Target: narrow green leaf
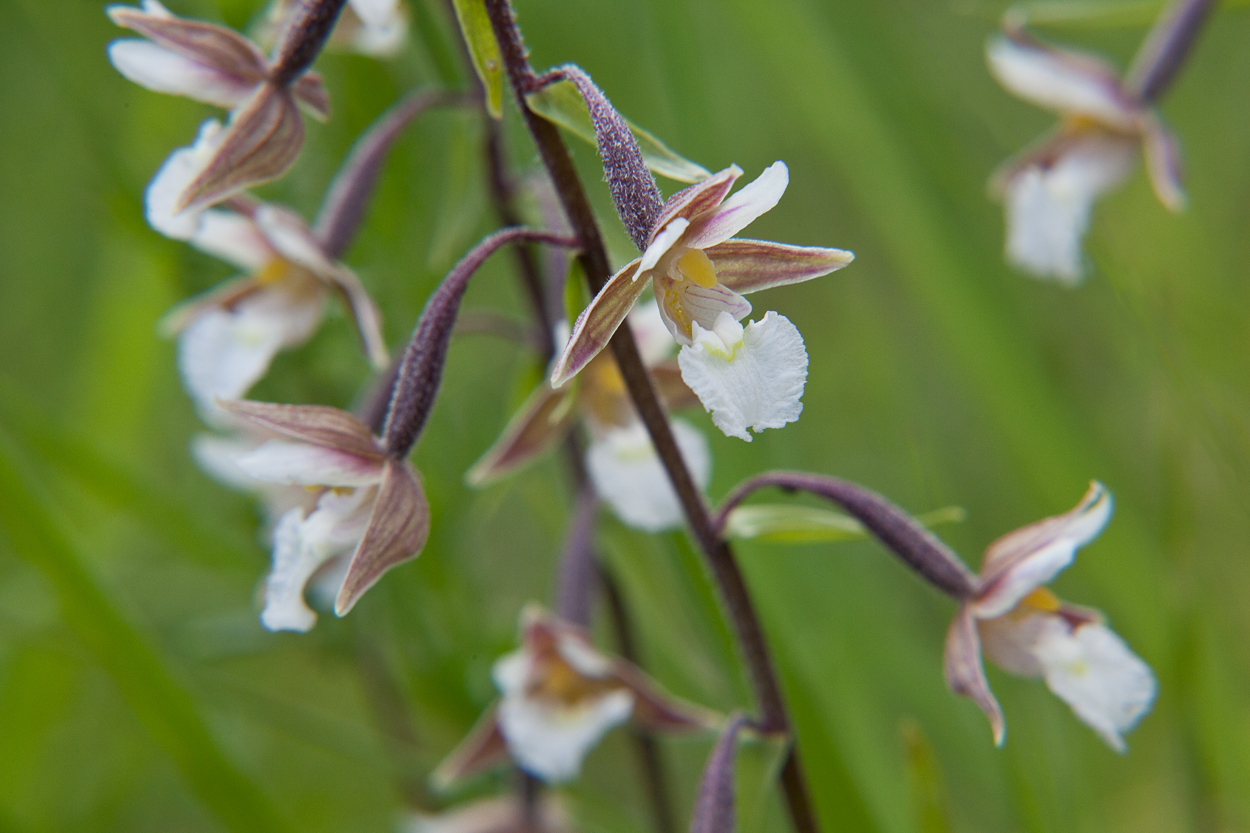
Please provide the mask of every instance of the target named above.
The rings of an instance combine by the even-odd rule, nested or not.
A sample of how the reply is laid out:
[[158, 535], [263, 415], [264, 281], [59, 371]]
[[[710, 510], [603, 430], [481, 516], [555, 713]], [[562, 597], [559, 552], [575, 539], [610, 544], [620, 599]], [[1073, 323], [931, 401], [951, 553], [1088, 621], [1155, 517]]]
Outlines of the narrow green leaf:
[[[572, 82], [562, 81], [525, 96], [531, 109], [549, 121], [562, 127], [592, 144], [597, 142], [587, 106]], [[655, 136], [626, 119], [627, 124], [637, 140], [645, 162], [653, 172], [679, 182], [693, 183], [710, 176], [710, 172], [701, 166], [677, 154]]]
[[[755, 539], [778, 543], [805, 543], [849, 540], [866, 537], [867, 533], [859, 521], [845, 514], [827, 509], [796, 504], [757, 504], [737, 507], [729, 515], [726, 525], [726, 535], [732, 539]], [[962, 507], [946, 507], [917, 517], [919, 521], [927, 526], [962, 522], [967, 515]]]
[[453, 0], [453, 5], [458, 23], [466, 44], [475, 70], [484, 88], [487, 108], [491, 116], [498, 118], [502, 117], [503, 68], [500, 50], [492, 29], [483, 0]]
[[13, 456], [14, 445], [8, 434], [0, 434], [0, 528], [15, 553], [39, 569], [55, 588], [66, 623], [111, 676], [135, 714], [155, 740], [173, 760], [188, 785], [226, 830], [250, 833], [287, 830], [267, 798], [221, 751], [187, 691], [179, 684], [153, 648], [120, 613], [83, 564], [80, 554], [60, 529], [46, 498], [39, 492], [28, 471], [20, 470]]
[[916, 833], [949, 833], [951, 827], [949, 810], [939, 762], [933, 749], [918, 722], [913, 719], [904, 719], [900, 724], [900, 733], [904, 746], [906, 762], [908, 788], [911, 798]]

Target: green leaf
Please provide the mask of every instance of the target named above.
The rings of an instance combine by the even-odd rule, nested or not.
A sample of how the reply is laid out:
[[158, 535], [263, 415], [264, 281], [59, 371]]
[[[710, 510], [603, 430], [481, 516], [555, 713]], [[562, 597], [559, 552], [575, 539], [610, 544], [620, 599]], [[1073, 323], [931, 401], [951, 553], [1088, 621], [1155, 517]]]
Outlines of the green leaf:
[[445, 175], [441, 204], [434, 222], [427, 258], [427, 265], [437, 271], [446, 271], [462, 255], [474, 238], [485, 207], [485, 201], [481, 167], [478, 163], [477, 150], [481, 145], [481, 119], [471, 112], [452, 113], [446, 154], [441, 164]]
[[933, 749], [918, 721], [906, 717], [900, 724], [900, 734], [903, 742], [906, 759], [907, 779], [917, 833], [950, 833], [951, 828], [949, 808], [939, 762]]
[[[780, 543], [805, 543], [849, 540], [866, 537], [867, 532], [859, 521], [845, 514], [827, 509], [796, 504], [757, 504], [737, 507], [730, 513], [726, 523], [726, 535], [732, 539], [752, 539]], [[964, 521], [966, 513], [962, 507], [946, 507], [917, 517], [926, 526]]]
[[[577, 89], [571, 82], [562, 81], [545, 86], [539, 91], [527, 94], [526, 99], [531, 109], [549, 121], [562, 127], [590, 143], [595, 145], [596, 139], [588, 108]], [[694, 183], [710, 176], [710, 172], [701, 166], [677, 154], [655, 136], [626, 119], [626, 123], [638, 141], [644, 161], [653, 172], [679, 182]]]
[[453, 5], [458, 23], [466, 44], [475, 70], [484, 88], [487, 109], [491, 116], [498, 118], [502, 117], [503, 67], [500, 50], [492, 29], [483, 0], [453, 0]]
[[221, 750], [188, 692], [179, 683], [147, 640], [129, 623], [87, 569], [77, 548], [63, 535], [59, 521], [27, 471], [20, 469], [13, 455], [14, 445], [7, 435], [0, 435], [0, 528], [14, 552], [41, 571], [57, 591], [64, 620], [111, 677], [141, 723], [176, 764], [189, 787], [227, 830], [248, 833], [287, 830], [266, 796]]

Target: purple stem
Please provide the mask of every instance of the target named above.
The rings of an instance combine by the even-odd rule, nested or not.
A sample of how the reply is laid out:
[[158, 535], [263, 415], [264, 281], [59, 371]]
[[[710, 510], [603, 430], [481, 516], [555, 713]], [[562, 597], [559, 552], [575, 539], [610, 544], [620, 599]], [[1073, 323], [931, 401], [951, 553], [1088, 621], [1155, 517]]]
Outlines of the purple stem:
[[747, 721], [746, 716], [739, 712], [732, 715], [708, 758], [699, 786], [689, 833], [733, 833], [735, 826], [734, 774], [737, 748], [737, 734]]
[[279, 87], [286, 87], [310, 66], [320, 52], [332, 31], [346, 0], [301, 0], [283, 31], [275, 48], [270, 73], [270, 82]]
[[503, 245], [518, 241], [532, 241], [573, 248], [578, 245], [576, 240], [546, 232], [516, 227], [498, 231], [486, 238], [457, 263], [428, 300], [400, 365], [383, 433], [383, 443], [390, 457], [405, 458], [420, 435], [437, 394], [446, 355], [461, 301], [472, 276], [485, 260]]
[[915, 571], [935, 586], [959, 600], [967, 598], [975, 593], [979, 580], [957, 555], [910, 515], [896, 505], [877, 493], [851, 482], [834, 477], [799, 472], [773, 471], [754, 476], [736, 487], [720, 506], [714, 521], [715, 528], [722, 532], [730, 512], [752, 493], [760, 489], [774, 487], [789, 491], [800, 490], [820, 496], [837, 504], [858, 520], [882, 543]]
[[1174, 80], [1186, 60], [1200, 30], [1215, 5], [1215, 0], [1174, 0], [1161, 14], [1139, 49], [1126, 78], [1126, 86], [1144, 101], [1151, 102], [1157, 101]]
[[357, 140], [327, 191], [314, 226], [315, 235], [331, 258], [340, 258], [353, 239], [363, 217], [386, 155], [408, 124], [423, 112], [435, 106], [470, 103], [471, 99], [460, 94], [434, 89], [423, 89], [410, 93], [382, 114]]
[[566, 536], [559, 572], [559, 584], [557, 590], [557, 612], [562, 619], [588, 629], [591, 623], [592, 603], [599, 577], [597, 564], [594, 552], [594, 529], [598, 506], [598, 499], [588, 484], [579, 490], [574, 510]]

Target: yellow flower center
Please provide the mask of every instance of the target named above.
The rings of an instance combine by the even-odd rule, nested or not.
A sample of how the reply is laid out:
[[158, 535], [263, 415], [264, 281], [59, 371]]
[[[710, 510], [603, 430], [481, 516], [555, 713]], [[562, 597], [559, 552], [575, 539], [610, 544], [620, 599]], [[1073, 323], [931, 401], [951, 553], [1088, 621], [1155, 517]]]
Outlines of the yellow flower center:
[[552, 657], [544, 664], [542, 678], [531, 685], [530, 694], [541, 698], [555, 700], [566, 706], [574, 706], [620, 686], [610, 681], [588, 678], [572, 668], [569, 664], [559, 657]]
[[1020, 604], [1031, 607], [1042, 612], [1054, 613], [1060, 610], [1062, 603], [1052, 592], [1042, 587], [1033, 591], [1021, 600]]
[[700, 249], [691, 249], [681, 255], [677, 262], [677, 268], [686, 278], [694, 283], [706, 288], [710, 288], [718, 284], [714, 265], [706, 253]]
[[261, 267], [253, 276], [256, 282], [260, 285], [271, 284], [282, 280], [287, 277], [290, 272], [290, 264], [285, 260], [281, 258], [274, 258]]

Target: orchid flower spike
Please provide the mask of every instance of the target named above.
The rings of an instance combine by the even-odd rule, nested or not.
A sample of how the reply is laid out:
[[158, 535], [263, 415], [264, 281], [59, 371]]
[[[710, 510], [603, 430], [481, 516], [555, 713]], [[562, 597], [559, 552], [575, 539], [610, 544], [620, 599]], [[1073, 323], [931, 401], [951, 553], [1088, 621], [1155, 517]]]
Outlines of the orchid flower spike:
[[[397, 0], [349, 0], [326, 44], [328, 49], [355, 52], [377, 58], [393, 58], [403, 47], [407, 38], [409, 19], [405, 9]], [[263, 42], [272, 42], [277, 38], [295, 10], [297, 0], [274, 0], [266, 13], [258, 38]]]
[[280, 517], [273, 531], [273, 565], [265, 583], [262, 623], [271, 630], [308, 631], [317, 617], [304, 601], [304, 589], [317, 572], [332, 568], [332, 562], [350, 553], [334, 603], [335, 614], [343, 616], [388, 569], [418, 556], [429, 532], [429, 510], [419, 475], [406, 459], [390, 455], [365, 424], [345, 411], [323, 406], [274, 404], [246, 401], [221, 401], [219, 406], [235, 417], [261, 431], [280, 436], [232, 459], [235, 467], [254, 481], [303, 487], [316, 496], [315, 507], [295, 506]]
[[232, 110], [226, 128], [208, 137], [202, 132], [196, 144], [195, 163], [174, 201], [176, 209], [207, 206], [249, 187], [282, 176], [293, 164], [303, 143], [304, 131], [299, 104], [321, 120], [328, 117], [329, 100], [319, 75], [282, 59], [296, 51], [291, 45], [271, 62], [253, 42], [227, 27], [176, 17], [156, 0], [144, 0], [141, 8], [119, 5], [108, 6], [107, 13], [115, 24], [135, 31], [146, 39], [118, 39], [109, 45], [109, 59], [123, 76], [153, 91], [183, 96]]
[[1152, 186], [1162, 205], [1175, 212], [1186, 206], [1178, 142], [1151, 104], [1123, 82], [1114, 68], [1095, 56], [1042, 43], [1016, 27], [990, 40], [986, 55], [992, 74], [1010, 93], [1060, 115], [1060, 123], [1053, 132], [1002, 165], [990, 180], [991, 192], [1004, 203], [1007, 229], [1006, 254], [1009, 261], [1024, 271], [1068, 285], [1077, 285], [1086, 271], [1081, 245], [1096, 198], [1120, 185], [1131, 173], [1141, 148]]
[[[583, 458], [596, 493], [626, 525], [652, 532], [679, 527], [683, 522], [682, 508], [648, 435], [626, 391], [625, 384], [612, 356], [603, 352], [589, 362], [577, 379], [555, 390], [545, 383], [539, 385], [508, 423], [500, 437], [465, 476], [474, 487], [491, 483], [528, 464], [563, 439], [579, 420], [592, 438]], [[638, 341], [643, 361], [651, 373], [667, 409], [678, 410], [698, 402], [670, 356], [674, 342], [661, 320], [654, 300], [638, 304], [628, 315], [629, 325]], [[705, 437], [685, 421], [673, 420], [675, 439], [699, 489], [705, 488], [710, 478], [711, 458]]]
[[[307, 342], [322, 319], [326, 300], [331, 293], [339, 295], [348, 307], [369, 360], [378, 369], [388, 364], [378, 311], [366, 289], [348, 267], [329, 256], [301, 217], [286, 209], [248, 199], [235, 197], [227, 208], [177, 211], [175, 198], [197, 166], [195, 147], [174, 152], [147, 191], [147, 220], [157, 231], [225, 260], [246, 273], [176, 307], [163, 321], [164, 331], [178, 336], [180, 370], [187, 390], [209, 422], [220, 422], [216, 399], [240, 399], [266, 373], [276, 353]], [[210, 143], [221, 127], [210, 120], [200, 134]]]
[[609, 730], [628, 721], [651, 731], [673, 733], [711, 728], [718, 721], [713, 714], [666, 694], [638, 668], [622, 659], [598, 652], [582, 630], [533, 605], [521, 613], [521, 648], [495, 662], [493, 678], [502, 695], [451, 755], [438, 768], [432, 778], [441, 788], [511, 758], [521, 769], [551, 784], [576, 779], [585, 755]]
[[801, 337], [791, 321], [771, 310], [759, 322], [739, 323], [752, 309], [742, 294], [816, 278], [849, 264], [854, 255], [847, 251], [734, 238], [749, 223], [776, 205], [788, 183], [788, 169], [779, 161], [730, 198], [725, 198], [742, 171], [734, 165], [670, 197], [659, 212], [643, 255], [617, 272], [579, 316], [567, 345], [554, 366], [550, 383], [557, 387], [578, 373], [602, 350], [648, 284], [653, 285], [664, 323], [682, 347], [678, 360], [683, 378], [724, 433], [750, 441], [749, 427], [757, 431], [783, 425], [798, 418], [807, 370], [807, 354]]
[[1102, 484], [1094, 482], [1080, 504], [1066, 514], [1041, 520], [998, 539], [986, 551], [978, 590], [963, 603], [946, 636], [945, 674], [952, 691], [972, 699], [989, 718], [997, 745], [1006, 738], [1003, 712], [990, 689], [982, 665], [982, 650], [1004, 670], [1026, 677], [1038, 677], [1114, 750], [1125, 752], [1122, 734], [1133, 727], [1150, 708], [1158, 688], [1150, 668], [1104, 625], [1099, 612], [1070, 605], [1058, 599], [1044, 586], [1073, 561], [1077, 549], [1094, 539], [1107, 523], [1112, 511], [1112, 497]]

